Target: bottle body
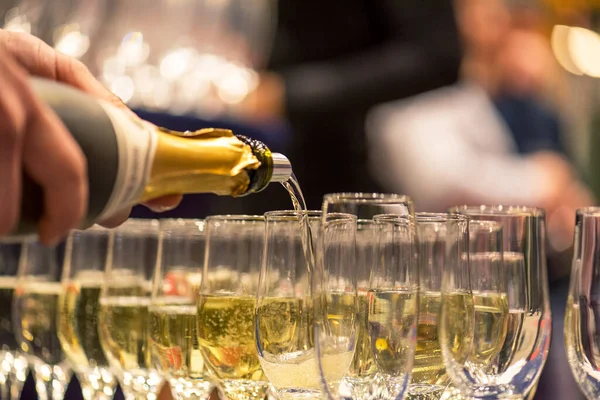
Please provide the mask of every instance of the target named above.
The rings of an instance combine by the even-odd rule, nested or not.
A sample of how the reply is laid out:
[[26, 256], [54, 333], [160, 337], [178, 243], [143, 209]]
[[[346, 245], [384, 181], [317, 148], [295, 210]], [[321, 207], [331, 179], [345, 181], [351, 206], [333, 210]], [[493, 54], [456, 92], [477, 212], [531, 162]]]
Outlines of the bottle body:
[[[203, 129], [196, 132], [179, 133], [160, 128], [134, 117], [130, 113], [105, 102], [97, 100], [75, 89], [56, 82], [35, 78], [30, 81], [35, 91], [57, 114], [81, 148], [87, 160], [89, 189], [88, 212], [82, 224], [82, 229], [129, 206], [169, 194], [204, 193], [239, 196], [263, 190], [271, 181], [286, 181], [291, 173], [291, 167], [284, 155], [272, 154], [262, 143], [242, 137], [238, 138], [230, 130], [216, 129]], [[43, 209], [43, 193], [41, 187], [24, 175], [21, 216], [18, 227], [11, 235], [34, 234]]]

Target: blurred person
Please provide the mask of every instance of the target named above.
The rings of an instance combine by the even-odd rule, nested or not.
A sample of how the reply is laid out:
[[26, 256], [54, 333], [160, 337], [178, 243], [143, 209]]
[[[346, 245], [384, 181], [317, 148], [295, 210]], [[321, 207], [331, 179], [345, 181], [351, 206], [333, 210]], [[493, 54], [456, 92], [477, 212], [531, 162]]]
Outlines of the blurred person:
[[554, 62], [547, 39], [533, 31], [511, 28], [509, 11], [501, 0], [458, 0], [457, 4], [459, 27], [464, 43], [465, 53], [461, 83], [433, 91], [408, 99], [382, 105], [374, 109], [368, 121], [372, 170], [388, 190], [406, 193], [414, 197], [417, 208], [442, 211], [452, 204], [498, 203], [537, 206], [547, 210], [551, 245], [561, 251], [570, 246], [574, 227], [574, 209], [594, 203], [590, 193], [578, 178], [567, 157], [562, 138], [562, 127], [558, 113], [540, 98]]
[[[44, 189], [44, 213], [39, 224], [40, 240], [47, 244], [56, 243], [67, 234], [69, 230], [78, 227], [86, 212], [88, 194], [86, 161], [81, 150], [54, 112], [36, 96], [28, 81], [28, 76], [37, 76], [62, 82], [126, 109], [125, 105], [96, 79], [81, 62], [56, 51], [39, 39], [28, 34], [0, 30], [0, 83], [2, 90], [0, 97], [0, 237], [11, 231], [18, 221], [21, 201], [21, 179], [23, 170]], [[162, 212], [177, 205], [180, 199], [178, 195], [149, 202], [147, 206]], [[122, 214], [102, 223], [107, 226], [116, 226], [126, 219], [130, 210], [125, 210]]]
[[[324, 193], [344, 191], [381, 191], [380, 187], [367, 170], [364, 126], [366, 113], [375, 104], [408, 96], [457, 82], [461, 53], [451, 0], [394, 0], [308, 1], [280, 0], [278, 4], [278, 24], [269, 69], [262, 75], [258, 89], [247, 99], [244, 110], [246, 116], [252, 119], [287, 118], [294, 133], [292, 148], [288, 154], [305, 194], [309, 209], [320, 208]], [[260, 202], [252, 212], [264, 211], [265, 203], [259, 195], [248, 201]], [[273, 207], [273, 200], [270, 196], [268, 205]]]

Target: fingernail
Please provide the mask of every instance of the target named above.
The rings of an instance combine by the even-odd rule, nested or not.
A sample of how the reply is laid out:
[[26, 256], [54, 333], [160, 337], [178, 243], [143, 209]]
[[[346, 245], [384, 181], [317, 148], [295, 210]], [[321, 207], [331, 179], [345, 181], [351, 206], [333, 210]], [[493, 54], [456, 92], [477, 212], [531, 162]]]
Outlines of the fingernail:
[[150, 210], [154, 212], [161, 213], [173, 210], [174, 209], [178, 206], [176, 205], [157, 205], [155, 206], [147, 206]]

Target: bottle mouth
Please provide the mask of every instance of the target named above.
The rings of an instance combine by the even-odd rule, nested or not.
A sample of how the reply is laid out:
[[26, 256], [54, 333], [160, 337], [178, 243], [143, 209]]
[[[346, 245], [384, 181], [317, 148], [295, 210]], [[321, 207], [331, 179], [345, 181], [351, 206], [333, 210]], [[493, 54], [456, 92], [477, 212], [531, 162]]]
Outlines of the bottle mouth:
[[272, 171], [271, 182], [276, 182], [280, 183], [288, 181], [293, 173], [291, 164], [288, 158], [284, 155], [280, 153], [272, 153]]

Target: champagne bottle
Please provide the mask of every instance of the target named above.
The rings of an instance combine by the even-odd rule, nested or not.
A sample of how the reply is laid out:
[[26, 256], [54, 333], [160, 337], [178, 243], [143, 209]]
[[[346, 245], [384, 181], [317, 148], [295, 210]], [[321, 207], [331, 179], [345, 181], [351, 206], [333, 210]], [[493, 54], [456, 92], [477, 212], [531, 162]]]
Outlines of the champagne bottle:
[[[104, 101], [96, 99], [69, 86], [45, 79], [32, 78], [31, 83], [36, 92], [56, 113], [80, 146], [87, 159], [89, 187], [88, 211], [82, 225], [82, 229], [129, 206], [166, 195], [194, 193], [213, 193], [219, 195], [242, 196], [261, 191], [271, 182], [283, 182], [289, 179], [292, 172], [290, 162], [284, 155], [271, 152], [262, 142], [234, 134], [230, 130], [210, 128], [192, 132], [176, 132], [155, 126], [134, 116], [130, 113]], [[40, 186], [24, 175], [21, 215], [18, 226], [11, 236], [34, 233], [43, 210], [43, 192]]]

